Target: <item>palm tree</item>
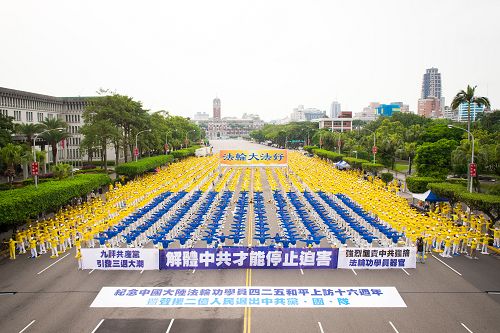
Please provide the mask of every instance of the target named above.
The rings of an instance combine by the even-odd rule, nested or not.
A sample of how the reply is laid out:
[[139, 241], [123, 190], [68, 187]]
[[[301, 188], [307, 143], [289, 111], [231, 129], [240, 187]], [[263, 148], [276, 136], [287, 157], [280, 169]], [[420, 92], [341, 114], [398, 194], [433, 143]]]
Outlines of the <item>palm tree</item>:
[[51, 145], [52, 149], [52, 155], [54, 164], [57, 162], [57, 145], [59, 142], [68, 138], [71, 136], [67, 131], [63, 131], [57, 130], [63, 128], [67, 128], [67, 124], [62, 120], [58, 118], [51, 118], [53, 119], [46, 118], [42, 123], [45, 129], [50, 130], [42, 134], [41, 133], [41, 137], [47, 141]]
[[17, 164], [21, 163], [21, 158], [23, 150], [23, 147], [19, 145], [15, 145], [10, 143], [3, 147], [0, 151], [0, 155], [3, 161], [7, 167], [5, 174], [7, 176], [8, 180], [11, 185], [14, 179], [16, 166]]
[[[486, 97], [479, 97], [474, 95], [477, 86], [472, 87], [468, 84], [466, 91], [462, 90], [455, 96], [451, 104], [451, 108], [454, 110], [458, 108], [462, 103], [467, 103], [468, 107], [467, 120], [467, 129], [470, 133], [471, 111], [471, 106], [474, 102], [479, 108], [481, 106], [490, 107], [490, 100]], [[470, 134], [468, 136], [470, 142]]]
[[42, 125], [40, 124], [24, 123], [20, 124], [16, 124], [15, 129], [16, 133], [26, 136], [28, 147], [31, 148], [32, 146], [32, 141], [35, 134], [40, 133], [42, 130]]

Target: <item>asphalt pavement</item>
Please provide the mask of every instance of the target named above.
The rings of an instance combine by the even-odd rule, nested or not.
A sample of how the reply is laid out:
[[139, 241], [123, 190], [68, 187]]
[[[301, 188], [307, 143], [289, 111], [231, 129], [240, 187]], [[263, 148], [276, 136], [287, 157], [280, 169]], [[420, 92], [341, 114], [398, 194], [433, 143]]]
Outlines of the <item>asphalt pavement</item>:
[[[50, 259], [48, 254], [33, 260], [21, 255], [15, 260], [0, 260], [0, 332], [76, 332], [96, 333], [111, 332], [205, 332], [366, 332], [475, 332], [500, 332], [500, 263], [497, 255], [479, 255], [479, 260], [471, 260], [464, 257], [446, 258], [430, 255], [425, 264], [417, 264], [417, 269], [363, 270], [262, 270], [256, 269], [244, 270], [126, 271], [80, 271], [74, 258], [75, 252], [71, 250], [57, 259]], [[395, 286], [408, 306], [405, 308], [303, 308], [299, 309], [253, 308], [249, 311], [239, 308], [89, 308], [102, 286], [152, 287], [213, 286], [311, 286], [331, 287], [348, 286], [370, 287]], [[253, 149], [261, 146], [235, 140], [212, 141], [215, 150], [227, 148]], [[265, 173], [261, 173], [262, 185], [267, 186]], [[270, 216], [270, 225], [277, 218]]]

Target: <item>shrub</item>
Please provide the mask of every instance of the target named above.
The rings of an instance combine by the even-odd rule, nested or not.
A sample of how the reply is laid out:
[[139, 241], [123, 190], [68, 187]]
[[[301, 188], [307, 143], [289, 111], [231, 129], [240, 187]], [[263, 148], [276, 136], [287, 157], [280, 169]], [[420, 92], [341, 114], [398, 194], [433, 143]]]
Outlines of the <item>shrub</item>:
[[362, 169], [362, 164], [365, 163], [371, 163], [367, 160], [354, 158], [353, 158], [348, 157], [344, 158], [344, 161], [350, 164], [352, 168], [358, 169]]
[[173, 161], [173, 155], [159, 155], [161, 156], [156, 156], [142, 159], [135, 162], [124, 163], [119, 165], [115, 168], [115, 172], [120, 175], [124, 175], [131, 178], [149, 171]]
[[382, 173], [380, 176], [383, 181], [387, 184], [393, 180], [394, 179], [394, 175], [392, 173], [388, 172], [389, 173]]
[[106, 175], [78, 175], [73, 178], [57, 181], [50, 181], [40, 184], [37, 189], [32, 185], [23, 188], [0, 192], [0, 225], [9, 226], [23, 223], [29, 218], [36, 218], [40, 213], [54, 210], [68, 203], [71, 199], [85, 195], [98, 188], [111, 182], [110, 178]]
[[330, 151], [322, 149], [312, 149], [312, 152], [316, 155], [321, 158], [325, 158], [334, 162], [337, 162], [342, 160], [344, 156], [345, 155], [340, 154]]
[[58, 164], [56, 164], [53, 168], [53, 172], [55, 176], [56, 177], [60, 180], [68, 177], [72, 169], [72, 166], [68, 164], [60, 163]]
[[94, 168], [90, 169], [83, 169], [75, 171], [75, 174], [79, 174], [94, 173], [113, 173], [113, 171], [111, 170], [106, 171], [106, 170], [99, 168]]
[[314, 149], [318, 149], [320, 147], [314, 146], [304, 146], [303, 149], [308, 152], [311, 153], [312, 153], [312, 152]]
[[443, 181], [445, 180], [441, 178], [425, 177], [407, 177], [406, 180], [407, 186], [409, 191], [413, 193], [423, 193], [427, 191], [428, 190], [427, 185], [430, 183], [438, 183]]
[[196, 149], [200, 148], [200, 146], [193, 146], [187, 148], [174, 151], [173, 150], [170, 154], [176, 159], [180, 159], [185, 158], [190, 156], [194, 156], [195, 154]]

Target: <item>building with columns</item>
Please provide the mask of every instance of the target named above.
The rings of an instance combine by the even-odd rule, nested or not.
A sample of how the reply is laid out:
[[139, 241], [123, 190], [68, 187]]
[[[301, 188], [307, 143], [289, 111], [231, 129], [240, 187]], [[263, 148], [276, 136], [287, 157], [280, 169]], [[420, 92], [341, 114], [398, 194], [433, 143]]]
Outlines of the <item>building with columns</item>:
[[250, 132], [261, 128], [264, 126], [264, 122], [260, 119], [258, 115], [250, 114], [244, 114], [242, 118], [230, 117], [222, 117], [221, 110], [221, 101], [217, 96], [213, 101], [213, 117], [207, 119], [199, 117], [194, 117], [195, 122], [203, 129], [205, 130], [207, 138], [210, 140], [219, 139], [245, 137], [249, 137]]
[[[15, 124], [27, 123], [31, 123], [35, 124], [40, 123], [47, 118], [58, 118], [66, 122], [68, 126], [67, 131], [71, 136], [67, 139], [65, 143], [59, 143], [58, 152], [58, 159], [61, 161], [79, 161], [86, 160], [87, 156], [80, 150], [80, 144], [83, 138], [80, 129], [84, 125], [83, 113], [88, 102], [89, 97], [56, 97], [23, 91], [0, 87], [0, 113], [6, 116], [12, 117]], [[51, 151], [51, 147], [39, 137], [35, 145], [36, 149], [45, 149], [49, 152]], [[92, 158], [97, 159], [101, 157], [102, 151], [97, 149]], [[26, 141], [24, 137], [18, 135], [13, 139], [19, 141]], [[114, 148], [108, 148], [108, 156], [114, 156]], [[47, 157], [47, 162], [52, 163], [52, 154], [48, 152]]]

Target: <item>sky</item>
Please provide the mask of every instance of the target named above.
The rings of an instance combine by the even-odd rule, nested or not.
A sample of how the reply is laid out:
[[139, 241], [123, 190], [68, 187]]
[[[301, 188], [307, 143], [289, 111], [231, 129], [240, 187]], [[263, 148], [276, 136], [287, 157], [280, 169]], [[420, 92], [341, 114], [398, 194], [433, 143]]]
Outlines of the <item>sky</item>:
[[258, 114], [266, 121], [287, 117], [298, 104], [328, 111], [332, 100], [340, 101], [343, 110], [358, 112], [372, 101], [384, 103], [402, 101], [415, 111], [421, 91], [422, 77], [426, 68], [437, 67], [442, 74], [443, 92], [447, 106], [455, 94], [469, 84], [478, 86], [477, 95], [489, 97], [493, 108], [500, 108], [500, 27], [497, 22], [500, 5], [499, 0], [331, 0], [295, 1], [291, 0], [165, 1], [92, 0], [30, 1], [3, 1], [0, 12], [0, 86], [8, 88], [56, 96], [93, 96], [99, 88], [103, 88], [131, 96], [152, 111], [166, 110], [173, 114], [192, 118], [197, 111], [212, 114], [212, 101], [217, 95], [221, 100], [223, 116], [240, 116], [244, 113]]

